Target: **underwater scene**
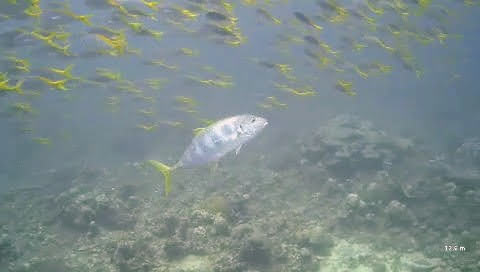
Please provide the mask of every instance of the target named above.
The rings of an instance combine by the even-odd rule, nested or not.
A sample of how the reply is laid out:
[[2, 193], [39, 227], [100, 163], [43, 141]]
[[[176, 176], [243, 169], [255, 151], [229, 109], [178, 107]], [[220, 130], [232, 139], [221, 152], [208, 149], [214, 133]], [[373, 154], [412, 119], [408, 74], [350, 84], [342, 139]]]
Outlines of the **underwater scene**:
[[480, 113], [480, 0], [21, 0], [0, 0], [0, 272], [480, 272]]

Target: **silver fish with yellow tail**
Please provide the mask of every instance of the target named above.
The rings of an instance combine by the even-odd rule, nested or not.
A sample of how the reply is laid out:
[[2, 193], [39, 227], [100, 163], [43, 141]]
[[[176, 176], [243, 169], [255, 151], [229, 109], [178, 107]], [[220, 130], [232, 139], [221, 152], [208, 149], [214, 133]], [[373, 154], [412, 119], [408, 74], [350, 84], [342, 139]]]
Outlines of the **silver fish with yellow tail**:
[[179, 161], [174, 166], [169, 166], [155, 160], [150, 160], [147, 162], [155, 168], [155, 169], [163, 174], [165, 181], [165, 194], [168, 195], [171, 190], [171, 172], [178, 168], [189, 168], [198, 166], [217, 161], [230, 152], [235, 150], [237, 155], [243, 145], [262, 131], [269, 122], [264, 118], [248, 114], [244, 114], [226, 118], [212, 124], [204, 129], [194, 137], [190, 145], [185, 151]]

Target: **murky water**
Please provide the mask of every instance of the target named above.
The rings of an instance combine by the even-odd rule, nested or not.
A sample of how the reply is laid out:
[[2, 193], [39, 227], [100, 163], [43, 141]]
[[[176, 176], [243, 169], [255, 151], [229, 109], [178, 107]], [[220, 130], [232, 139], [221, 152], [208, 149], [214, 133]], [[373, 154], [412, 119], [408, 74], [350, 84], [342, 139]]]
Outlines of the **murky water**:
[[[0, 5], [0, 184], [0, 271], [322, 271], [480, 271], [480, 217], [480, 152], [477, 74], [479, 54], [479, 1], [365, 1], [279, 1], [206, 1], [81, 0], [68, 2], [45, 0], [1, 0]], [[147, 163], [150, 159], [174, 166], [195, 135], [218, 120], [248, 112], [268, 119], [268, 126], [239, 150], [209, 165], [172, 171], [172, 192], [165, 197], [164, 176]]]

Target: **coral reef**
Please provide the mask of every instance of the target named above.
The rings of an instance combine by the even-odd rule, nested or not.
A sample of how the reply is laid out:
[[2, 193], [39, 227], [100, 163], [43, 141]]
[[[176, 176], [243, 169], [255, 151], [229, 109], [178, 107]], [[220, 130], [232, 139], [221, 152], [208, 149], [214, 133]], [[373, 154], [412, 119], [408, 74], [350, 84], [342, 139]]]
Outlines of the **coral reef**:
[[124, 202], [117, 194], [100, 192], [90, 192], [82, 193], [73, 189], [59, 195], [54, 201], [55, 205], [61, 206], [62, 211], [59, 216], [59, 220], [65, 225], [82, 232], [90, 232], [94, 233], [98, 232], [98, 228], [101, 227], [112, 229], [127, 229], [132, 228], [135, 223], [135, 216], [129, 212], [129, 204]]
[[212, 265], [207, 258], [199, 256], [192, 255], [188, 255], [179, 262], [178, 263], [173, 266], [176, 267], [171, 270], [173, 272], [209, 272], [213, 269]]
[[[335, 272], [340, 271], [367, 272], [455, 272], [480, 271], [478, 259], [480, 230], [477, 208], [480, 203], [480, 179], [473, 174], [479, 167], [476, 141], [470, 140], [452, 155], [440, 160], [430, 160], [428, 154], [411, 151], [417, 149], [408, 139], [390, 137], [370, 123], [351, 116], [340, 116], [333, 119], [311, 136], [299, 137], [299, 144], [290, 151], [299, 161], [291, 167], [272, 167], [261, 158], [252, 158], [242, 163], [228, 163], [214, 173], [201, 169], [176, 173], [175, 180], [176, 190], [167, 198], [157, 191], [159, 183], [157, 174], [132, 163], [110, 171], [90, 169], [74, 175], [59, 170], [53, 180], [67, 180], [67, 185], [54, 185], [46, 189], [37, 187], [14, 191], [2, 198], [0, 209], [15, 220], [3, 220], [0, 241], [0, 270], [15, 272], [97, 271], [116, 272], [241, 272], [245, 271], [286, 272]], [[464, 246], [465, 251], [445, 252], [443, 245]], [[461, 174], [464, 168], [470, 169], [466, 175]]]
[[13, 261], [18, 258], [19, 253], [18, 253], [13, 241], [9, 238], [9, 234], [4, 233], [0, 235], [0, 264], [3, 263]]
[[266, 238], [258, 235], [252, 235], [244, 241], [240, 248], [239, 256], [241, 261], [243, 261], [251, 265], [256, 266], [268, 265], [271, 261], [271, 249], [269, 244]]

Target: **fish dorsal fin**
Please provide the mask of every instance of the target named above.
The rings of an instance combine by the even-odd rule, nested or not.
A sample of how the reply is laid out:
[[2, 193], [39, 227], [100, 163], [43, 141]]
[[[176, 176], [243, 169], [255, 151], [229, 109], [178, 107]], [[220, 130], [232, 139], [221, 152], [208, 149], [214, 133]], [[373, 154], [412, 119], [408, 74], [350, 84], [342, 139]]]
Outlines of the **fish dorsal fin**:
[[206, 127], [202, 127], [200, 128], [195, 128], [193, 131], [194, 136], [198, 136], [206, 132]]

